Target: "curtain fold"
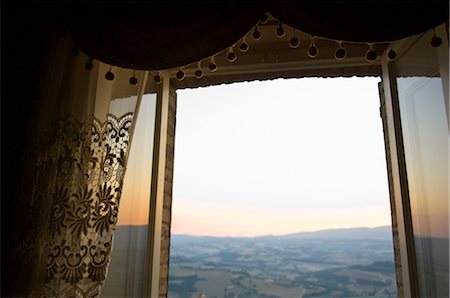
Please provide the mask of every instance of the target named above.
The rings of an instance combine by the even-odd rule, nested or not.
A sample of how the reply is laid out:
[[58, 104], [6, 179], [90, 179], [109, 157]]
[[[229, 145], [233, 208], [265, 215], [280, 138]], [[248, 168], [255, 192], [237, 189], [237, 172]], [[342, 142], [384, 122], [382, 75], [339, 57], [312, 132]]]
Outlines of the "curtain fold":
[[[147, 70], [159, 70], [177, 66], [183, 66], [213, 55], [225, 49], [237, 41], [255, 25], [257, 21], [264, 13], [264, 8], [260, 3], [235, 0], [201, 1], [187, 1], [175, 0], [171, 1], [157, 0], [156, 1], [128, 2], [112, 2], [107, 5], [95, 3], [89, 5], [89, 10], [84, 6], [74, 5], [72, 9], [72, 16], [69, 26], [72, 35], [77, 45], [92, 57], [109, 64]], [[79, 22], [81, 15], [83, 20]]]
[[346, 1], [324, 0], [297, 1], [293, 0], [273, 0], [268, 2], [266, 8], [273, 16], [289, 26], [313, 35], [337, 40], [359, 42], [388, 42], [412, 36], [437, 26], [449, 18], [448, 12], [449, 2], [441, 0], [419, 1], [389, 1], [355, 0]]
[[[92, 59], [82, 53], [72, 53], [73, 42], [69, 38], [61, 38], [58, 48], [59, 56], [55, 57], [47, 83], [44, 99], [34, 130], [35, 137], [32, 162], [29, 166], [31, 172], [32, 190], [32, 201], [39, 201], [41, 211], [47, 219], [47, 224], [41, 227], [42, 232], [34, 237], [41, 237], [41, 280], [45, 285], [39, 294], [45, 297], [95, 297], [99, 296], [107, 274], [110, 256], [131, 139], [134, 127], [134, 114], [138, 108], [145, 86], [146, 72], [108, 66]], [[139, 83], [133, 84], [130, 78], [136, 78]]]

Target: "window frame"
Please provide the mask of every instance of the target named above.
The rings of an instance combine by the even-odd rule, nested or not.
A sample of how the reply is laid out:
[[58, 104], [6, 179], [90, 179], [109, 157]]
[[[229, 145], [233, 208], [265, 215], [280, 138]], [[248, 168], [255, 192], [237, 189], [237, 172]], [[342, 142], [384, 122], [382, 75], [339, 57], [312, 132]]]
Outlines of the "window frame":
[[[387, 168], [391, 201], [392, 225], [394, 233], [394, 242], [397, 241], [398, 251], [394, 250], [396, 260], [397, 282], [400, 297], [419, 296], [415, 255], [406, 167], [404, 152], [400, 113], [398, 103], [397, 92], [392, 70], [392, 61], [387, 58], [387, 53], [392, 47], [400, 55], [408, 50], [410, 45], [421, 36], [414, 36], [407, 39], [392, 43], [385, 51], [377, 62], [372, 62], [381, 66], [381, 76], [380, 99], [381, 105], [380, 109], [385, 133], [385, 144]], [[170, 242], [170, 225], [173, 170], [173, 155], [176, 114], [176, 72], [164, 71], [160, 73], [162, 81], [158, 88], [156, 115], [155, 135], [150, 205], [147, 268], [145, 293], [150, 297], [167, 297]], [[437, 48], [447, 110], [447, 121], [449, 117], [449, 101], [448, 42], [446, 25], [444, 24], [436, 28], [437, 35], [444, 36], [443, 46]], [[262, 68], [258, 64], [254, 71], [264, 73], [264, 79], [270, 74], [274, 77], [280, 77], [280, 72], [272, 65]], [[239, 71], [230, 74], [232, 80], [234, 76], [239, 81]], [[367, 67], [367, 62], [363, 61], [355, 67]], [[164, 237], [168, 237], [168, 243], [162, 243]], [[330, 68], [334, 62], [330, 62]]]
[[[386, 131], [388, 142], [385, 142], [387, 152], [389, 152], [390, 157], [388, 161], [389, 174], [392, 181], [392, 195], [394, 196], [395, 206], [393, 210], [397, 219], [399, 240], [399, 250], [396, 255], [400, 260], [400, 266], [401, 276], [398, 287], [402, 292], [402, 297], [420, 297], [419, 280], [418, 275], [416, 257], [416, 250], [414, 238], [413, 229], [408, 182], [407, 163], [405, 157], [405, 150], [403, 141], [402, 120], [398, 95], [396, 79], [394, 70], [395, 62], [388, 59], [384, 54], [381, 62], [382, 72], [382, 80], [384, 92], [384, 105], [383, 112], [386, 123]], [[436, 34], [442, 38], [442, 45], [435, 48], [439, 66], [439, 71], [442, 82], [446, 111], [448, 128], [450, 129], [449, 108], [449, 55], [448, 24], [442, 24], [434, 29]], [[422, 34], [392, 43], [391, 47], [396, 50], [399, 57], [408, 52], [421, 37], [422, 39]]]

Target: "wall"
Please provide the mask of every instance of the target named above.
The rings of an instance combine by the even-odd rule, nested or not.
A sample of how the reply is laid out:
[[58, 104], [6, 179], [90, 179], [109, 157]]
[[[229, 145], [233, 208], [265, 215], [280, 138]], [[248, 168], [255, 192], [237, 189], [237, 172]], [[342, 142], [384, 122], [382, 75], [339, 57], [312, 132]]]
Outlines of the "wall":
[[162, 297], [167, 297], [168, 287], [168, 274], [169, 268], [170, 246], [170, 238], [171, 216], [172, 201], [173, 179], [174, 151], [176, 116], [176, 90], [172, 88], [170, 89], [169, 110], [167, 136], [166, 164], [165, 177], [163, 211], [162, 221], [160, 263], [160, 273], [159, 296]]

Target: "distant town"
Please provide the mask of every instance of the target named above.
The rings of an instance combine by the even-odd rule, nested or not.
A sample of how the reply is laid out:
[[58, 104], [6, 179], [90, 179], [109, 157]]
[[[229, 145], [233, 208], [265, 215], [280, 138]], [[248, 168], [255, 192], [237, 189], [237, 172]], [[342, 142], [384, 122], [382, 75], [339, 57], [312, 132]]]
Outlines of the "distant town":
[[169, 271], [169, 298], [188, 297], [218, 298], [227, 297], [384, 297], [397, 297], [393, 246], [390, 226], [375, 228], [358, 228], [320, 231], [312, 233], [301, 233], [282, 236], [270, 236], [250, 238], [236, 237], [199, 237], [184, 235], [172, 235]]

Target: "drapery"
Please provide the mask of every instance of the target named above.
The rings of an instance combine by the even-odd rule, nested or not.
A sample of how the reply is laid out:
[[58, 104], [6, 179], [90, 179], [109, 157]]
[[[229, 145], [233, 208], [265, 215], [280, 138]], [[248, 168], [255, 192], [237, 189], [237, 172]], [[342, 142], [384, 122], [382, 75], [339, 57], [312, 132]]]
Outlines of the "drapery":
[[[105, 63], [138, 69], [155, 70], [167, 69], [187, 65], [214, 55], [235, 43], [256, 24], [268, 12], [283, 23], [307, 34], [337, 40], [353, 42], [388, 42], [408, 37], [430, 29], [448, 20], [449, 2], [445, 0], [411, 1], [384, 1], [362, 0], [345, 1], [323, 0], [271, 0], [259, 1], [225, 0], [204, 1], [157, 0], [151, 1], [94, 3], [87, 6], [83, 3], [72, 5], [72, 20], [67, 23], [77, 45], [87, 53]], [[78, 21], [81, 16], [84, 22]]]
[[83, 53], [71, 50], [74, 46], [69, 37], [59, 39], [57, 54], [54, 58], [44, 95], [42, 110], [36, 111], [38, 119], [34, 128], [34, 144], [28, 167], [30, 171], [31, 191], [29, 195], [32, 201], [40, 205], [40, 212], [44, 222], [38, 234], [29, 236], [41, 239], [33, 240], [41, 246], [38, 278], [45, 286], [38, 291], [35, 287], [33, 295], [42, 295], [46, 297], [95, 297], [99, 295], [106, 278], [110, 255], [129, 149], [134, 126], [133, 120], [135, 112], [139, 105], [145, 83], [145, 73], [109, 66], [91, 59]]

